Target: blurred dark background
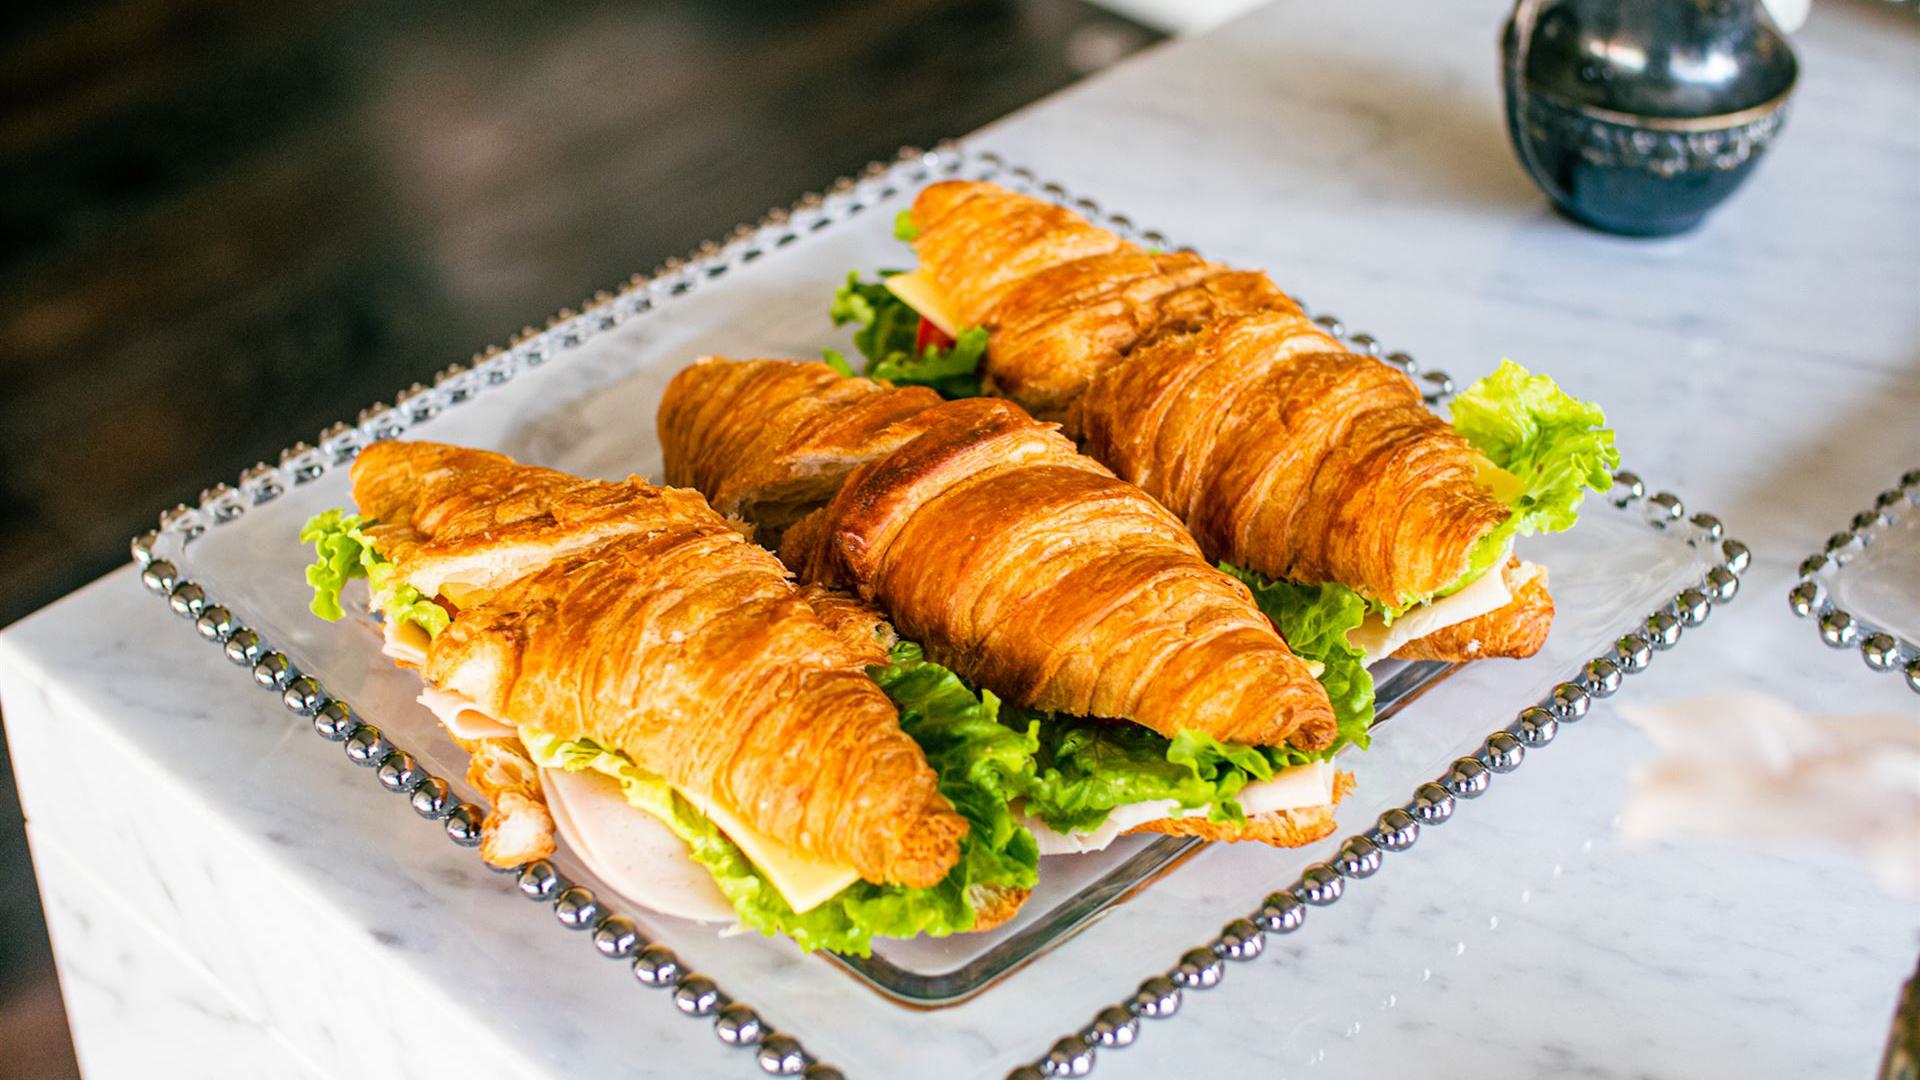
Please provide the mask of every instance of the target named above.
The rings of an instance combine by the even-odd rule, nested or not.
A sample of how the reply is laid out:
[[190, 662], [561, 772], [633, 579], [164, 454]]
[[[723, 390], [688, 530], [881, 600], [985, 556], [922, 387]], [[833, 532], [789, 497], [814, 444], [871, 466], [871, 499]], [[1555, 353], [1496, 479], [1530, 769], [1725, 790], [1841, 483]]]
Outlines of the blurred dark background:
[[[933, 0], [471, 3], [125, 0], [9, 9], [0, 16], [0, 567], [0, 626], [126, 561], [126, 541], [171, 505], [484, 346], [878, 158], [969, 131], [1150, 43], [1154, 32], [1077, 0]], [[0, 787], [0, 1078], [75, 1076], [8, 769]]]

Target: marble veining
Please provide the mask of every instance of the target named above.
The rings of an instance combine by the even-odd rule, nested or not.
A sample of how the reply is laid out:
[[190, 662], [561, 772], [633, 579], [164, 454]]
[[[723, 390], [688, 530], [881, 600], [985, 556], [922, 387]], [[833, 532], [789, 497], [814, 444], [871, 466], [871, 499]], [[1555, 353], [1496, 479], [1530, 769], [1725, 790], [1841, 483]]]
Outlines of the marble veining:
[[[1281, 284], [1465, 380], [1509, 354], [1606, 403], [1634, 469], [1719, 514], [1757, 553], [1741, 598], [1630, 686], [1635, 697], [1676, 698], [1742, 685], [1835, 711], [1913, 708], [1906, 689], [1819, 645], [1781, 602], [1794, 562], [1920, 454], [1915, 267], [1920, 214], [1906, 183], [1920, 164], [1920, 133], [1899, 108], [1920, 95], [1911, 19], [1862, 5], [1823, 6], [1798, 42], [1807, 68], [1793, 122], [1753, 181], [1695, 235], [1651, 244], [1599, 237], [1554, 218], [1514, 166], [1500, 135], [1493, 55], [1498, 3], [1407, 6], [1362, 0], [1338, 6], [1283, 2], [1204, 37], [1165, 47], [991, 128], [977, 140], [1227, 260], [1268, 267]], [[0, 635], [0, 690], [50, 908], [83, 1059], [97, 1076], [138, 1075], [137, 1041], [163, 1053], [170, 1032], [228, 1032], [237, 1075], [747, 1076], [754, 1066], [537, 913], [249, 683], [121, 571]], [[1102, 1054], [1095, 1076], [1224, 1075], [1359, 1077], [1425, 1074], [1437, 1061], [1484, 1076], [1865, 1076], [1879, 1052], [1896, 992], [1920, 946], [1920, 913], [1874, 894], [1864, 869], [1832, 855], [1698, 842], [1624, 850], [1613, 836], [1626, 771], [1650, 752], [1604, 705], [1381, 874], [1324, 912], [1122, 1052]], [[992, 1077], [1036, 1055], [1248, 903], [1263, 854], [1214, 849], [1121, 908], [1086, 936], [964, 1008], [911, 1019], [788, 949], [743, 949], [713, 973], [747, 1000], [793, 1001], [795, 1032], [850, 1076]], [[1423, 703], [1434, 710], [1472, 708], [1493, 674], [1451, 680]], [[1394, 738], [1419, 740], [1414, 713]]]

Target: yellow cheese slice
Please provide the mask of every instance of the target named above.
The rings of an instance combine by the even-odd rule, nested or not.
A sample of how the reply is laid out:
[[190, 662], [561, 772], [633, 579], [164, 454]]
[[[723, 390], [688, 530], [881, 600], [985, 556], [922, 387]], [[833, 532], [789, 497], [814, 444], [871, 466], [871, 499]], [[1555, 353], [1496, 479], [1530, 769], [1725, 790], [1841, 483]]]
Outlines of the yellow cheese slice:
[[839, 864], [801, 850], [762, 832], [750, 825], [732, 808], [707, 797], [676, 788], [691, 803], [712, 819], [781, 894], [796, 913], [804, 913], [831, 898], [861, 878], [851, 865]]
[[431, 639], [424, 629], [411, 622], [382, 621], [383, 649], [383, 654], [403, 664], [417, 668], [424, 667]]
[[1476, 457], [1476, 482], [1491, 491], [1494, 496], [1504, 502], [1513, 503], [1525, 490], [1525, 483], [1517, 476], [1495, 464], [1483, 455]]
[[441, 583], [439, 594], [456, 607], [463, 609], [476, 606], [483, 603], [492, 595], [491, 591], [476, 588], [465, 583], [449, 581]]
[[919, 269], [908, 273], [893, 275], [884, 279], [884, 283], [893, 294], [949, 336], [957, 338], [964, 328], [945, 292]]

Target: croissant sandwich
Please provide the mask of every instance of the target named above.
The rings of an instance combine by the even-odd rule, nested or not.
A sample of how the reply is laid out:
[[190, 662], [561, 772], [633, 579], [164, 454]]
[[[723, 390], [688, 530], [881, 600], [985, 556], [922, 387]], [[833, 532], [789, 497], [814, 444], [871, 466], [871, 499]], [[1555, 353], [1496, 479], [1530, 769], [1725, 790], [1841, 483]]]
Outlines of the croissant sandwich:
[[[997, 394], [1063, 426], [1089, 454], [1150, 494], [1185, 522], [1208, 557], [1228, 564], [1252, 584], [1328, 585], [1357, 595], [1367, 614], [1350, 638], [1369, 657], [1447, 660], [1530, 656], [1544, 644], [1554, 612], [1545, 569], [1511, 554], [1515, 538], [1570, 527], [1586, 490], [1605, 490], [1618, 457], [1601, 411], [1509, 361], [1453, 401], [1451, 424], [1430, 412], [1413, 381], [1389, 364], [1345, 349], [1262, 273], [1231, 269], [1193, 255], [1144, 249], [1060, 206], [983, 182], [949, 180], [925, 188], [895, 227], [919, 254], [919, 268], [866, 284], [852, 274], [831, 308], [835, 323], [853, 323], [869, 377], [930, 387], [946, 397]], [[851, 373], [846, 359], [830, 352], [829, 362]]]
[[639, 481], [600, 482], [520, 464], [498, 454], [431, 443], [383, 442], [364, 449], [351, 471], [357, 514], [334, 510], [310, 520], [301, 535], [319, 554], [309, 573], [316, 615], [339, 619], [343, 586], [364, 577], [388, 654], [423, 678], [422, 700], [471, 754], [469, 781], [494, 804], [482, 827], [482, 855], [507, 868], [552, 853], [556, 832], [607, 883], [662, 913], [786, 934], [803, 947], [866, 952], [873, 938], [982, 929], [1009, 916], [1034, 884], [1037, 851], [988, 762], [1025, 759], [1022, 733], [977, 722], [986, 705], [959, 685], [892, 666], [874, 614], [847, 598], [802, 593], [773, 555], [751, 543], [697, 493]]
[[1124, 831], [1152, 831], [1297, 845], [1333, 830], [1332, 808], [1350, 780], [1329, 764], [1339, 746], [1366, 741], [1373, 692], [1355, 650], [1302, 622], [1301, 640], [1290, 647], [1246, 586], [1212, 566], [1176, 517], [1011, 402], [989, 399], [945, 401], [927, 387], [893, 387], [840, 374], [820, 363], [706, 358], [680, 373], [667, 388], [658, 417], [668, 479], [706, 493], [719, 511], [745, 518], [805, 582], [848, 591], [883, 608], [905, 641], [894, 653], [955, 673], [997, 706], [997, 718], [1033, 740], [1033, 766], [1011, 783], [1043, 854], [1103, 847]]

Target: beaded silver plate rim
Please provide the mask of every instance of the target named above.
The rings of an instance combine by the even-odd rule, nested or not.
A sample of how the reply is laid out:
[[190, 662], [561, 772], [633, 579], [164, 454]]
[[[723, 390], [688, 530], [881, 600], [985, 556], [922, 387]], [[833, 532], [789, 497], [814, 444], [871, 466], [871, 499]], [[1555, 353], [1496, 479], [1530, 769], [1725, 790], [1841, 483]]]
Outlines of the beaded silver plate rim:
[[[156, 551], [164, 541], [188, 545], [201, 534], [353, 460], [359, 451], [474, 397], [801, 237], [850, 219], [907, 186], [960, 175], [993, 180], [1049, 198], [1153, 247], [1171, 247], [1165, 237], [994, 154], [946, 142], [928, 153], [912, 148], [769, 214], [647, 274], [636, 274], [616, 292], [604, 291], [497, 346], [438, 372], [431, 386], [419, 383], [320, 432], [317, 445], [299, 442], [241, 473], [236, 484], [219, 483], [160, 515], [157, 528], [132, 539], [131, 551], [143, 585], [298, 715], [308, 718], [319, 736], [342, 744], [349, 761], [373, 771], [382, 788], [404, 796], [417, 815], [440, 823], [453, 843], [475, 848], [486, 810], [457, 799], [451, 787], [331, 694]], [[1498, 775], [1517, 769], [1528, 751], [1549, 745], [1561, 726], [1584, 718], [1593, 700], [1611, 695], [1737, 592], [1751, 553], [1712, 514], [1693, 513], [1670, 491], [1650, 494], [1637, 474], [1620, 469], [1607, 496], [1617, 507], [1642, 506], [1649, 527], [1674, 533], [1711, 556], [1702, 581], [1685, 588], [1543, 698], [1488, 735], [1474, 754], [1457, 759], [1435, 780], [1419, 785], [1406, 805], [1383, 812], [1371, 828], [1342, 840], [1333, 859], [1308, 866], [1293, 883], [1270, 894], [1258, 910], [1228, 922], [1218, 937], [1189, 951], [1031, 1062], [1012, 1069], [1009, 1080], [1088, 1075], [1098, 1049], [1121, 1049], [1136, 1042], [1142, 1020], [1174, 1016], [1186, 992], [1211, 988], [1224, 979], [1227, 963], [1261, 956], [1268, 935], [1296, 932], [1310, 908], [1335, 903], [1349, 882], [1377, 874], [1386, 854], [1410, 849], [1422, 829], [1448, 821], [1460, 800], [1478, 798]], [[762, 1073], [835, 1080], [842, 1072], [810, 1055], [794, 1036], [771, 1029], [753, 1008], [690, 969], [665, 945], [644, 940], [637, 924], [543, 859], [509, 870], [522, 896], [549, 906], [561, 926], [586, 933], [599, 955], [630, 964], [637, 983], [670, 991], [675, 1008], [688, 1017], [710, 1018], [716, 1037], [725, 1045], [751, 1048]], [[1445, 372], [1425, 371], [1405, 352], [1386, 352], [1372, 334], [1349, 331], [1339, 318], [1321, 312], [1314, 320], [1359, 352], [1380, 358], [1417, 378], [1430, 405], [1451, 397], [1453, 384]]]
[[1867, 550], [1910, 509], [1920, 508], [1920, 467], [1904, 472], [1897, 485], [1877, 494], [1873, 506], [1854, 515], [1847, 528], [1831, 535], [1821, 550], [1807, 556], [1799, 565], [1796, 583], [1788, 590], [1788, 604], [1796, 616], [1813, 620], [1821, 641], [1835, 649], [1857, 648], [1869, 670], [1903, 674], [1908, 688], [1920, 695], [1920, 643], [1841, 608], [1831, 597], [1831, 587], [1844, 568]]

